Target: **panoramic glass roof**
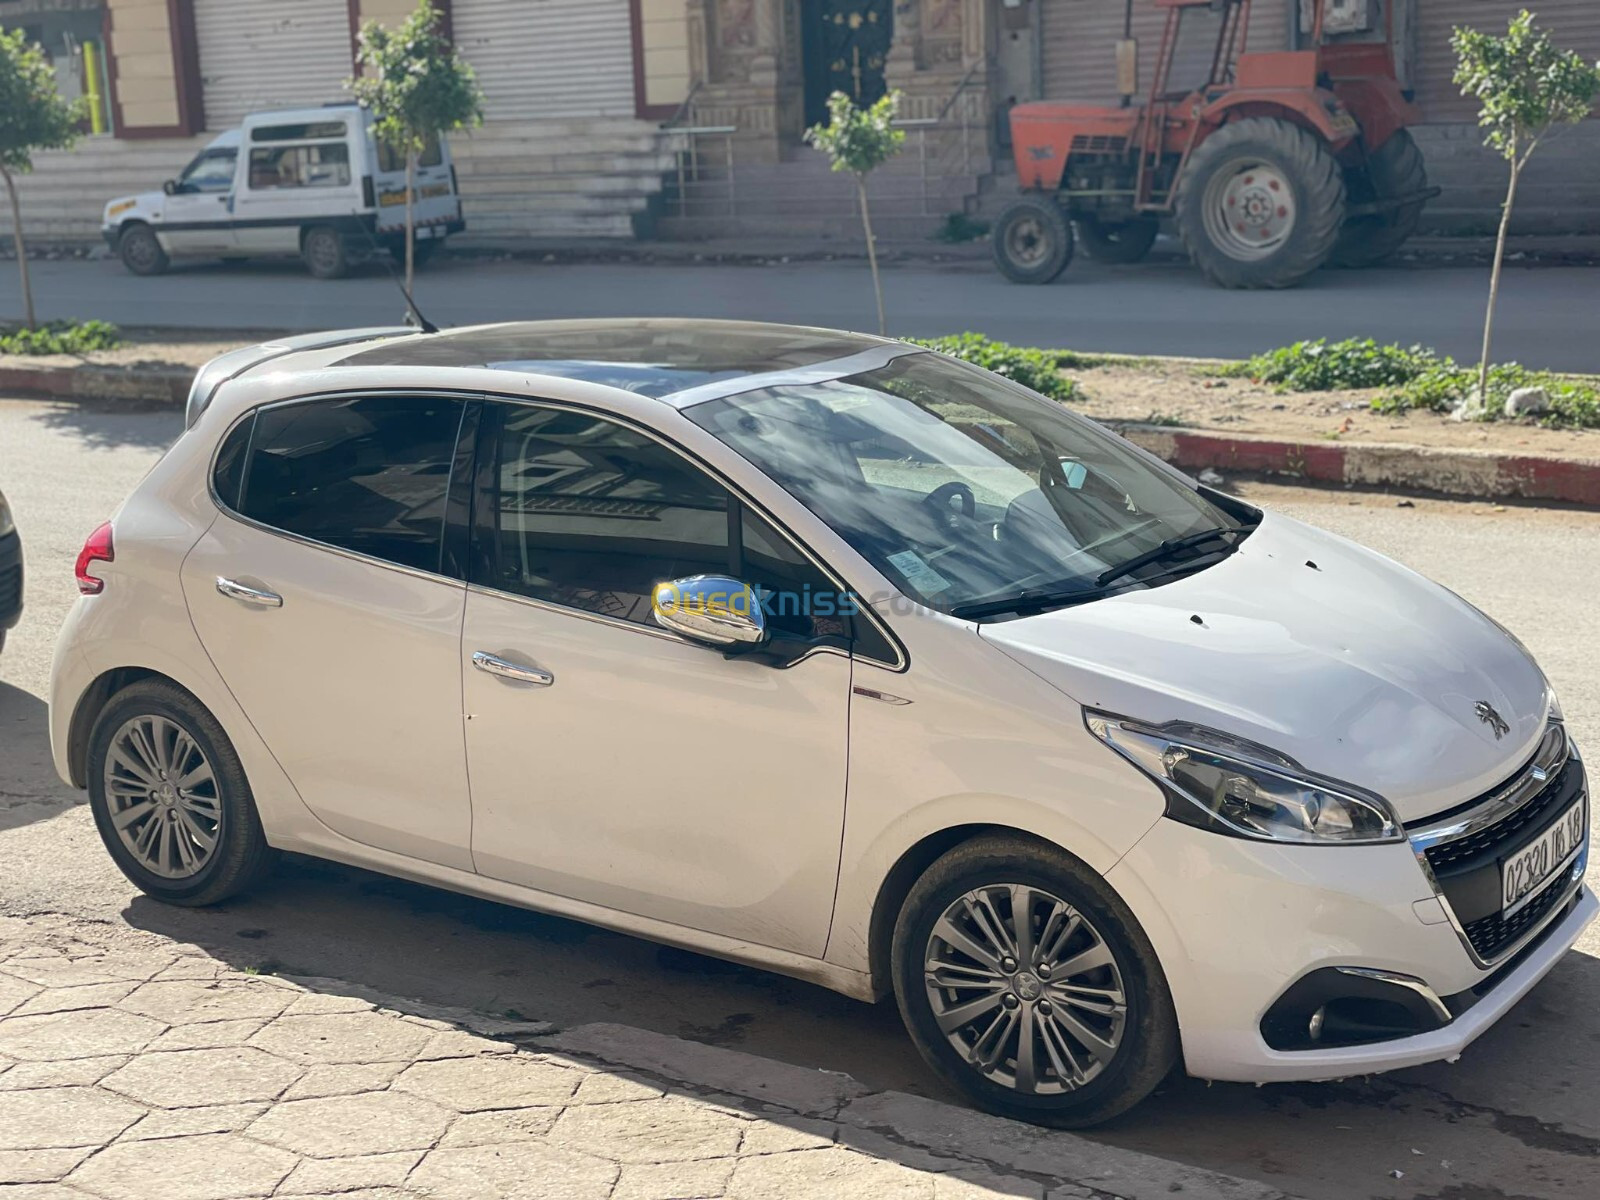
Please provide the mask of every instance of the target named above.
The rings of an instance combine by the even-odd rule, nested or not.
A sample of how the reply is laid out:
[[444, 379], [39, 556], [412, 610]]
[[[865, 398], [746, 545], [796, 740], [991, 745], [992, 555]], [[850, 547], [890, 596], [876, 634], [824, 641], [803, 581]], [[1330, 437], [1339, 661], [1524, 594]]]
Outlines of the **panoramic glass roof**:
[[806, 366], [855, 354], [882, 343], [879, 339], [824, 329], [743, 322], [666, 319], [629, 319], [514, 323], [387, 341], [361, 348], [340, 363], [352, 366], [430, 366], [495, 369], [557, 376], [608, 385], [656, 398], [716, 381]]

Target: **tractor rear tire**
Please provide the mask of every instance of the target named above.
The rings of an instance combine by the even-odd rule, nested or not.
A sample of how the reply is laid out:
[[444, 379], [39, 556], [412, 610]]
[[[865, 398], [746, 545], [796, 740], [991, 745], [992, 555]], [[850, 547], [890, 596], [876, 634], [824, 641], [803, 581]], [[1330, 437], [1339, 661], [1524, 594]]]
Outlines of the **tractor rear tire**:
[[1076, 235], [1089, 257], [1097, 262], [1118, 265], [1134, 264], [1142, 261], [1149, 253], [1159, 233], [1159, 220], [1147, 217], [1136, 217], [1121, 223], [1102, 223], [1097, 217], [1085, 216], [1074, 219]]
[[[1365, 165], [1345, 172], [1346, 191], [1352, 204], [1424, 191], [1429, 186], [1423, 155], [1409, 132], [1401, 129], [1368, 158]], [[1344, 227], [1330, 259], [1330, 265], [1348, 268], [1372, 266], [1393, 255], [1415, 231], [1427, 201], [1420, 201], [1382, 213], [1354, 217]]]
[[1195, 264], [1215, 285], [1238, 289], [1275, 289], [1295, 286], [1328, 261], [1344, 224], [1347, 201], [1343, 176], [1337, 161], [1317, 135], [1283, 119], [1252, 117], [1232, 122], [1204, 140], [1194, 152], [1179, 184], [1176, 212], [1179, 232]]
[[1016, 202], [1003, 211], [994, 224], [991, 237], [994, 256], [998, 269], [1011, 282], [1022, 284], [1047, 284], [1059, 276], [1072, 259], [1075, 245], [1072, 227], [1058, 204], [1050, 197], [1030, 197]]

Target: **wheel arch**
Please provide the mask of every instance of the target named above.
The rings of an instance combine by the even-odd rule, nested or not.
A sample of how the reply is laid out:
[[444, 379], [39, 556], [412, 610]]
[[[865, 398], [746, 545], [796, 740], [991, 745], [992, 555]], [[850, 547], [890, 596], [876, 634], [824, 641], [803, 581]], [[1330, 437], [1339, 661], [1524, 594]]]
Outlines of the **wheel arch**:
[[1219, 126], [1248, 118], [1261, 118], [1282, 120], [1314, 133], [1326, 141], [1330, 152], [1336, 154], [1360, 132], [1333, 92], [1320, 91], [1310, 94], [1287, 90], [1280, 92], [1239, 92], [1225, 96], [1207, 109], [1205, 117]]
[[99, 716], [114, 697], [137, 682], [152, 679], [172, 684], [194, 697], [194, 692], [170, 676], [148, 667], [124, 666], [105, 671], [90, 682], [76, 702], [68, 727], [67, 759], [72, 785], [80, 790], [87, 787], [87, 760], [90, 735]]

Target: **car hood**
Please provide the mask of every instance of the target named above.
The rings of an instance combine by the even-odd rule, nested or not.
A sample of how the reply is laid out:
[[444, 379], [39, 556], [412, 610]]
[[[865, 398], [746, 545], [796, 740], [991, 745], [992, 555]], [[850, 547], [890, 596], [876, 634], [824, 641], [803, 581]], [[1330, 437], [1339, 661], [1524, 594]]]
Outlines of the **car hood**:
[[[1152, 723], [1192, 721], [1271, 747], [1317, 773], [1363, 787], [1389, 798], [1402, 820], [1415, 820], [1461, 803], [1505, 780], [1531, 755], [1545, 727], [1551, 696], [1540, 670], [1516, 640], [1454, 593], [1379, 555], [1280, 515], [1270, 514], [1227, 560], [1175, 582], [1037, 616], [983, 625], [981, 636], [1082, 704]], [[1500, 734], [1479, 713], [1480, 702], [1490, 705], [1509, 727]]]

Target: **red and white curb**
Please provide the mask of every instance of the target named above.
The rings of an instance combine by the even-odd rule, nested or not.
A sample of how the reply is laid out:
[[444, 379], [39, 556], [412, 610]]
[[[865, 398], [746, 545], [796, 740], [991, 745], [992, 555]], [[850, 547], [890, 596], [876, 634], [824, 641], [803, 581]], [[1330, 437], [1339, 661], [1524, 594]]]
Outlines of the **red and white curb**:
[[1381, 443], [1293, 442], [1267, 437], [1215, 434], [1156, 426], [1130, 425], [1117, 427], [1132, 442], [1188, 472], [1211, 469], [1368, 487], [1389, 487], [1480, 499], [1516, 499], [1554, 501], [1600, 507], [1600, 460], [1571, 457], [1537, 456], [1464, 448], [1440, 448]]

